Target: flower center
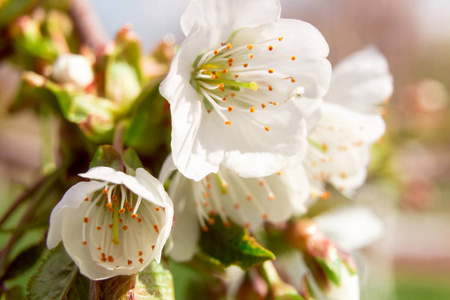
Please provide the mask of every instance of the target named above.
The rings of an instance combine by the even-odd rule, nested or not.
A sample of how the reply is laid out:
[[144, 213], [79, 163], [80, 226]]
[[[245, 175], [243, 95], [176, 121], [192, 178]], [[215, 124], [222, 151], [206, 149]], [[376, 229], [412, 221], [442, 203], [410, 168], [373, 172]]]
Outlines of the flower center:
[[[269, 182], [264, 178], [250, 178], [244, 179], [232, 174], [227, 171], [220, 172], [216, 174], [211, 174], [207, 176], [199, 182], [191, 182], [194, 186], [193, 190], [195, 194], [193, 198], [195, 202], [196, 211], [198, 220], [203, 231], [208, 231], [208, 226], [214, 224], [214, 216], [218, 215], [226, 226], [230, 226], [229, 217], [238, 224], [246, 228], [254, 228], [263, 221], [268, 219], [271, 213], [268, 204], [277, 205], [276, 196]], [[176, 175], [182, 177], [181, 172]], [[281, 176], [281, 171], [276, 174]], [[173, 181], [178, 182], [179, 178]]]
[[[231, 125], [231, 121], [227, 118], [227, 113], [236, 110], [252, 113], [261, 106], [262, 110], [266, 107], [264, 93], [273, 91], [279, 78], [274, 73], [274, 69], [266, 67], [267, 63], [271, 63], [274, 59], [274, 53], [269, 53], [274, 50], [274, 46], [268, 44], [276, 41], [280, 42], [284, 39], [282, 37], [253, 44], [241, 45], [234, 48], [231, 43], [223, 44], [217, 49], [199, 55], [194, 63], [194, 69], [191, 75], [191, 85], [203, 96], [203, 100], [205, 107], [208, 112], [215, 111], [224, 121], [226, 125]], [[282, 78], [282, 80], [288, 79], [291, 83], [296, 81], [292, 77]], [[277, 106], [279, 101], [274, 100], [267, 103]], [[267, 131], [271, 129], [266, 126], [260, 126]], [[296, 60], [293, 56], [288, 60]], [[267, 51], [267, 55], [262, 54]]]
[[[88, 240], [98, 245], [89, 245], [100, 252], [99, 262], [106, 263], [113, 263], [116, 259], [116, 263], [125, 261], [129, 266], [136, 260], [142, 264], [151, 247], [152, 251], [155, 247], [154, 243], [158, 236], [163, 223], [164, 218], [165, 208], [152, 205], [146, 200], [142, 201], [142, 197], [135, 194], [122, 185], [111, 185], [105, 184], [102, 190], [96, 190], [87, 195], [85, 199], [89, 206], [86, 210], [83, 220], [82, 234], [83, 244], [88, 246]], [[140, 213], [138, 216], [138, 209]]]

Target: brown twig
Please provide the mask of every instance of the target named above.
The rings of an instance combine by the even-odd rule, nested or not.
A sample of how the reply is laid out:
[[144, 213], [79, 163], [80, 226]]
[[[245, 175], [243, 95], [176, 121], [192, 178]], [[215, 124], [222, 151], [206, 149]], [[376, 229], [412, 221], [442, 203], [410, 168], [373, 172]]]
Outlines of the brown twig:
[[76, 31], [78, 34], [82, 42], [90, 47], [95, 50], [104, 44], [106, 44], [109, 40], [106, 33], [97, 16], [91, 6], [87, 0], [71, 0], [69, 9], [69, 13], [74, 23]]
[[11, 216], [12, 212], [16, 210], [18, 206], [34, 194], [36, 191], [48, 177], [49, 176], [47, 176], [38, 180], [34, 183], [28, 188], [20, 194], [4, 214], [0, 220], [0, 226]]

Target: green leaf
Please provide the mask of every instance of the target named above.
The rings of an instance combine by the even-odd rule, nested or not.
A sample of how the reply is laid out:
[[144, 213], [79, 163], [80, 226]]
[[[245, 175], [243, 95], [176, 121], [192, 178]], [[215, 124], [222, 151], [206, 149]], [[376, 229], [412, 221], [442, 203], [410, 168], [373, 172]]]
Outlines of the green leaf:
[[169, 150], [165, 151], [170, 142], [170, 134], [171, 130], [170, 123], [170, 113], [167, 101], [160, 96], [158, 88], [159, 84], [152, 84], [143, 90], [136, 101], [138, 104], [131, 120], [124, 132], [124, 144], [133, 148], [140, 153], [145, 153], [154, 156], [163, 154], [160, 161], [163, 161], [167, 155]]
[[64, 118], [70, 122], [78, 124], [80, 128], [90, 139], [99, 143], [104, 142], [110, 142], [112, 138], [115, 125], [116, 116], [120, 113], [117, 104], [107, 99], [97, 97], [78, 92], [73, 92], [66, 89], [62, 86], [56, 84], [50, 81], [46, 81], [44, 87], [54, 94], [56, 98], [61, 112]]
[[105, 166], [110, 167], [118, 171], [123, 171], [122, 162], [120, 154], [110, 145], [103, 145], [98, 147], [93, 159], [92, 160], [89, 167], [90, 168], [101, 166]]
[[24, 0], [20, 1], [14, 0], [10, 0], [1, 5], [0, 6], [0, 27], [4, 27], [20, 16], [27, 13], [32, 11], [32, 10], [41, 0]]
[[33, 275], [27, 287], [28, 294], [27, 299], [33, 300], [50, 299], [84, 300], [88, 299], [90, 283], [88, 279], [80, 274], [77, 267], [66, 253], [63, 247], [60, 245], [53, 250], [40, 268], [37, 274]]
[[12, 262], [8, 266], [6, 270], [5, 274], [2, 279], [2, 281], [9, 280], [21, 275], [30, 268], [37, 262], [45, 248], [43, 245], [35, 245], [26, 249], [16, 256]]
[[142, 83], [143, 76], [142, 73], [141, 59], [142, 53], [141, 48], [141, 44], [136, 35], [128, 27], [123, 27], [118, 33], [115, 40], [116, 46], [115, 52], [113, 56], [115, 60], [119, 60], [125, 62], [134, 68], [135, 71], [140, 83]]
[[327, 278], [336, 285], [339, 286], [341, 281], [342, 269], [343, 265], [342, 261], [337, 252], [336, 248], [330, 247], [327, 258], [326, 259], [316, 256], [314, 258], [322, 268]]
[[173, 275], [175, 294], [175, 298], [178, 300], [191, 299], [216, 299], [217, 297], [210, 296], [216, 292], [223, 289], [223, 283], [220, 278], [223, 278], [225, 273], [223, 266], [217, 263], [217, 261], [202, 253], [197, 253], [191, 261], [183, 262], [170, 261], [170, 268]]
[[152, 260], [152, 263], [145, 269], [137, 275], [136, 281], [136, 285], [134, 289], [134, 293], [135, 299], [140, 299], [145, 300], [149, 299], [168, 300], [174, 300], [174, 291], [172, 275], [163, 261], [159, 264]]
[[24, 297], [23, 293], [23, 289], [21, 286], [17, 285], [15, 285], [2, 294], [1, 300], [14, 300], [23, 299]]
[[230, 226], [228, 227], [223, 223], [219, 217], [214, 217], [215, 224], [208, 227], [208, 232], [202, 232], [199, 244], [202, 251], [226, 266], [234, 264], [245, 270], [262, 263], [267, 260], [274, 260], [275, 258], [274, 254], [257, 243], [255, 239], [243, 228], [230, 222]]

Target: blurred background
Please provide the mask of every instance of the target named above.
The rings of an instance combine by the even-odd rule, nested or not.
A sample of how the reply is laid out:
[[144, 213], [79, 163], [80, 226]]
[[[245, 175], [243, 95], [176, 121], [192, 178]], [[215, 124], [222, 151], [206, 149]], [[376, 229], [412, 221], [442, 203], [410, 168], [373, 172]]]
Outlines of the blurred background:
[[[387, 58], [394, 78], [394, 94], [387, 105], [384, 114], [387, 125], [387, 134], [374, 148], [368, 181], [356, 194], [356, 200], [373, 208], [381, 217], [385, 225], [385, 236], [362, 253], [369, 262], [367, 270], [363, 270], [362, 299], [438, 299], [450, 299], [450, 107], [449, 102], [450, 78], [450, 2], [445, 0], [384, 0], [374, 1], [342, 0], [282, 0], [282, 17], [300, 19], [311, 23], [321, 31], [330, 46], [330, 60], [333, 65], [346, 56], [369, 45], [377, 47]], [[34, 114], [25, 112], [9, 116], [7, 109], [19, 85], [20, 71], [8, 64], [0, 63], [0, 74], [0, 192], [1, 197], [13, 199], [23, 185], [28, 184], [40, 170], [44, 145], [40, 142], [43, 134], [57, 134], [40, 130], [44, 124]], [[103, 41], [111, 40], [122, 26], [128, 22], [141, 39], [147, 51], [152, 51], [161, 41], [181, 43], [183, 38], [178, 21], [189, 0], [84, 0], [94, 8], [100, 27], [96, 30]], [[0, 234], [0, 242], [5, 243], [5, 229]]]

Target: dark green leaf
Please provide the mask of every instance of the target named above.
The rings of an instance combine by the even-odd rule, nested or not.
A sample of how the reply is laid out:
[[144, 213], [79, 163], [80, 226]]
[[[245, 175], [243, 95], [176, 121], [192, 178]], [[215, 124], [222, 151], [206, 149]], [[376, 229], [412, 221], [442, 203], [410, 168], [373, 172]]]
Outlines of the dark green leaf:
[[27, 287], [28, 294], [27, 298], [32, 300], [51, 299], [83, 300], [88, 299], [90, 281], [85, 277], [80, 274], [77, 267], [66, 253], [62, 245], [60, 245], [53, 250], [40, 268], [37, 274], [33, 275]]
[[92, 160], [89, 167], [90, 168], [101, 166], [105, 166], [110, 167], [118, 171], [123, 171], [122, 163], [120, 154], [110, 145], [103, 145], [98, 147], [93, 159]]
[[37, 262], [46, 246], [40, 245], [35, 245], [26, 249], [16, 256], [14, 260], [9, 264], [7, 268], [4, 276], [1, 280], [9, 280], [21, 275], [21, 274], [29, 269]]
[[237, 265], [245, 270], [262, 263], [267, 260], [271, 260], [275, 259], [274, 254], [257, 243], [255, 239], [243, 228], [230, 222], [230, 226], [226, 227], [222, 220], [216, 216], [214, 225], [209, 226], [207, 232], [202, 232], [201, 238], [199, 244], [202, 251], [217, 260], [221, 263], [226, 266], [233, 264]]

